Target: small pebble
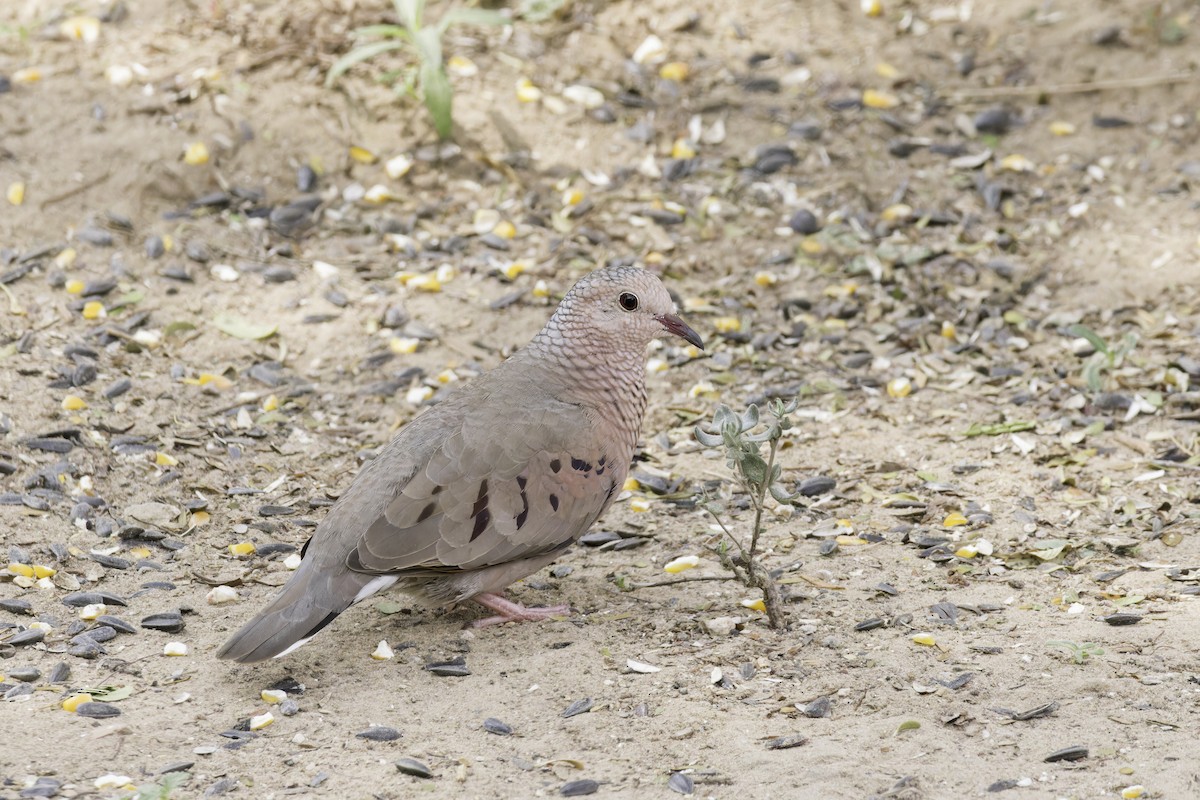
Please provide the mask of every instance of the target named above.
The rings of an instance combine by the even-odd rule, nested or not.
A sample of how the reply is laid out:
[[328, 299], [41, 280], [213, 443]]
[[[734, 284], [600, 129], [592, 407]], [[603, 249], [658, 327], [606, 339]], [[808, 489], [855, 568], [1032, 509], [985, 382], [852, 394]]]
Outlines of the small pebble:
[[428, 779], [434, 776], [427, 766], [421, 762], [411, 758], [399, 758], [395, 763], [397, 768], [401, 773], [415, 777]]

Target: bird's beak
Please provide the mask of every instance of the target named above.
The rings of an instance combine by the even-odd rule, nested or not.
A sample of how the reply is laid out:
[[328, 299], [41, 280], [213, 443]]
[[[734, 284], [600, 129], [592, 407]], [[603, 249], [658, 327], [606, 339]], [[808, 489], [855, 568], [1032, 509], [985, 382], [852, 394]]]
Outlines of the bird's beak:
[[704, 343], [700, 336], [677, 316], [672, 314], [665, 314], [655, 317], [663, 326], [665, 330], [683, 339], [701, 350], [704, 350]]

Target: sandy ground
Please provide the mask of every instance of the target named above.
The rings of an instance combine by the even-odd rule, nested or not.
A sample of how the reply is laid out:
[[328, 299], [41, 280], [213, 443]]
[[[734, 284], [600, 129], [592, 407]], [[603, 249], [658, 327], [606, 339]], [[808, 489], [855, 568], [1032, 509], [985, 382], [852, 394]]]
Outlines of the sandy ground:
[[[91, 45], [61, 37], [66, 11], [103, 15], [108, 6], [17, 1], [0, 10], [0, 78], [34, 66], [42, 78], [0, 94], [0, 185], [25, 184], [24, 204], [0, 208], [0, 463], [0, 536], [9, 562], [57, 569], [40, 588], [0, 570], [1, 796], [112, 796], [130, 793], [95, 781], [110, 772], [146, 786], [173, 769], [189, 775], [170, 797], [535, 797], [594, 780], [600, 796], [746, 798], [1196, 797], [1200, 792], [1193, 737], [1200, 722], [1197, 402], [1184, 381], [1200, 378], [1199, 91], [1193, 54], [1200, 8], [1194, 3], [888, 4], [876, 20], [851, 3], [575, 3], [546, 23], [451, 31], [445, 49], [478, 65], [477, 75], [455, 77], [459, 146], [435, 164], [424, 110], [374, 79], [409, 64], [402, 52], [322, 87], [350, 29], [382, 18], [381, 2], [128, 2]], [[638, 469], [682, 481], [670, 500], [645, 489], [620, 500], [600, 528], [648, 538], [638, 549], [579, 548], [512, 590], [526, 604], [571, 604], [570, 620], [468, 631], [475, 609], [433, 610], [390, 595], [356, 607], [294, 656], [255, 667], [215, 661], [216, 647], [287, 578], [285, 562], [367, 454], [420, 410], [406, 395], [448, 368], [466, 380], [530, 338], [577, 275], [614, 257], [660, 270], [711, 347], [706, 358], [659, 351]], [[771, 514], [766, 558], [788, 591], [789, 630], [769, 630], [746, 588], [716, 579], [631, 591], [680, 554], [703, 557], [685, 577], [719, 577], [712, 521], [694, 504], [697, 491], [731, 492], [723, 459], [696, 446], [690, 430], [721, 401], [737, 407], [770, 393], [801, 395], [798, 425], [781, 454], [790, 481], [826, 475], [835, 488]], [[137, 626], [88, 658], [71, 655], [74, 635], [94, 626], [61, 600], [72, 591], [107, 592], [128, 602], [105, 610]], [[1082, 321], [1110, 342], [1137, 333], [1133, 355], [1104, 373], [1106, 395], [1087, 389], [1071, 324]], [[315, 164], [321, 208], [310, 228], [289, 239], [267, 225], [265, 214], [301, 195], [295, 174]], [[62, 709], [64, 696], [102, 687], [128, 687], [114, 718], [88, 719]], [[691, 74], [677, 84], [627, 60], [652, 32]], [[663, 180], [674, 144], [700, 118], [694, 173]], [[111, 280], [103, 319], [88, 319], [71, 283]], [[231, 337], [214, 322], [221, 313], [277, 328], [262, 340]], [[452, 265], [438, 294], [405, 288], [394, 273], [434, 271]], [[480, 209], [513, 221], [517, 237], [497, 243], [479, 235]], [[578, 82], [604, 93], [608, 117], [559, 98]], [[186, 627], [172, 634], [138, 627], [149, 614], [180, 611]], [[259, 693], [285, 679], [298, 713], [268, 706]], [[987, 108], [1006, 110], [1006, 133], [970, 130]], [[783, 144], [793, 156], [780, 170], [761, 169], [762, 146]], [[810, 209], [823, 230], [805, 237], [787, 229], [797, 209]], [[1093, 94], [1058, 91], [1071, 83], [1144, 80]], [[383, 162], [408, 152], [417, 163], [404, 178], [388, 179]], [[542, 103], [519, 103], [513, 87], [524, 76], [544, 91]], [[470, 674], [443, 678], [423, 667], [462, 657]], [[867, 88], [894, 96], [894, 109], [856, 106]], [[37, 620], [51, 627], [39, 645], [10, 643]], [[379, 207], [356, 199], [377, 183], [395, 196]], [[397, 729], [392, 742], [357, 737], [371, 725]], [[184, 164], [184, 148], [203, 141], [208, 163]], [[210, 604], [213, 586], [234, 587], [236, 603]], [[426, 765], [430, 779], [400, 773], [404, 757]], [[1031, 423], [969, 437], [972, 424]], [[392, 339], [416, 337], [416, 354], [393, 354]], [[38, 448], [37, 436], [73, 445], [65, 455]], [[275, 723], [250, 733], [246, 721], [271, 709]], [[1046, 760], [1069, 747], [1087, 748], [1082, 760]], [[149, 237], [171, 239], [162, 257], [147, 254]], [[132, 67], [130, 85], [113, 85], [112, 67]], [[227, 548], [245, 541], [259, 553], [238, 559]], [[163, 656], [168, 641], [187, 644], [187, 656]], [[528, 269], [512, 282], [502, 272], [519, 259]], [[351, 146], [379, 155], [373, 164], [352, 159]], [[972, 168], [949, 160], [993, 152]], [[384, 639], [396, 658], [369, 658]], [[587, 204], [564, 214], [571, 189]], [[132, 526], [166, 536], [129, 539]]]

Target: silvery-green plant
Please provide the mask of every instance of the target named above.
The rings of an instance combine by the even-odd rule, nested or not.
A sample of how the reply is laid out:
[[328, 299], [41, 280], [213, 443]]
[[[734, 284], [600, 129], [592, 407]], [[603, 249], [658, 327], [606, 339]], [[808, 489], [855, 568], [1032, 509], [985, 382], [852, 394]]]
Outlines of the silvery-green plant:
[[[731, 532], [725, 522], [725, 509], [716, 501], [708, 501], [704, 507], [726, 534], [717, 552], [722, 564], [744, 585], [761, 589], [771, 628], [784, 627], [784, 612], [781, 592], [773, 576], [758, 560], [758, 544], [764, 528], [763, 519], [768, 494], [780, 503], [790, 503], [796, 495], [788, 490], [781, 481], [782, 469], [776, 460], [779, 444], [785, 432], [793, 426], [789, 416], [797, 408], [797, 401], [772, 400], [768, 405], [765, 417], [753, 403], [740, 414], [724, 405], [717, 406], [711, 421], [695, 428], [695, 438], [705, 447], [723, 447], [728, 466], [750, 499], [754, 514], [748, 547]], [[737, 550], [736, 555], [729, 552], [726, 542], [732, 542]]]
[[419, 66], [414, 76], [406, 85], [406, 89], [418, 88], [440, 139], [449, 139], [453, 132], [453, 90], [446, 72], [443, 56], [442, 37], [452, 25], [464, 24], [481, 26], [508, 25], [512, 20], [499, 12], [476, 8], [456, 7], [447, 11], [433, 24], [425, 24], [424, 15], [427, 0], [393, 0], [396, 13], [402, 25], [382, 24], [363, 27], [352, 32], [356, 39], [376, 39], [356, 47], [333, 64], [327, 76], [326, 87], [330, 86], [351, 67], [390, 51], [412, 46], [418, 56]]

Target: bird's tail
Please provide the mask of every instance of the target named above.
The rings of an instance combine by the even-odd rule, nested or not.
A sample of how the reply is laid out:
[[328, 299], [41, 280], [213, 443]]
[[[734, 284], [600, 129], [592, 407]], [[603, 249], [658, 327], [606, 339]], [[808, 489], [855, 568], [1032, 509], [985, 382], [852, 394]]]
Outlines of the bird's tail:
[[306, 642], [352, 604], [396, 580], [342, 569], [332, 573], [318, 568], [312, 560], [306, 560], [270, 604], [232, 636], [217, 652], [217, 657], [244, 663], [251, 663], [287, 654]]

